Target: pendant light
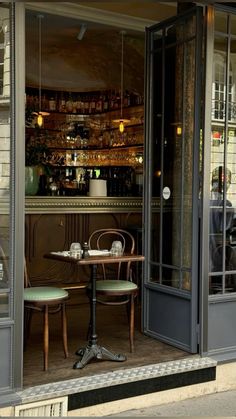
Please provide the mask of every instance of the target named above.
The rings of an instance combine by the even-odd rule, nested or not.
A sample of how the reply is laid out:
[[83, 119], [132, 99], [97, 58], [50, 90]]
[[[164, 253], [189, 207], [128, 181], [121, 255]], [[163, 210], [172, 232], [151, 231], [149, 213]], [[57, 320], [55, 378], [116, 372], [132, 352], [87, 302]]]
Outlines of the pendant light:
[[43, 123], [43, 119], [44, 117], [49, 115], [49, 113], [41, 110], [42, 95], [41, 91], [42, 85], [42, 20], [44, 17], [43, 15], [39, 14], [38, 16], [37, 14], [38, 22], [38, 27], [39, 47], [39, 52], [38, 50], [39, 58], [39, 70], [38, 74], [39, 78], [39, 109], [37, 113], [34, 114], [37, 115], [37, 125], [40, 127], [42, 127]]
[[120, 119], [113, 120], [114, 123], [119, 123], [119, 130], [121, 134], [124, 132], [125, 127], [125, 123], [127, 123], [131, 121], [123, 118], [123, 107], [124, 87], [124, 36], [126, 33], [127, 32], [123, 30], [120, 32], [121, 36], [121, 86], [120, 91], [121, 89], [120, 98]]

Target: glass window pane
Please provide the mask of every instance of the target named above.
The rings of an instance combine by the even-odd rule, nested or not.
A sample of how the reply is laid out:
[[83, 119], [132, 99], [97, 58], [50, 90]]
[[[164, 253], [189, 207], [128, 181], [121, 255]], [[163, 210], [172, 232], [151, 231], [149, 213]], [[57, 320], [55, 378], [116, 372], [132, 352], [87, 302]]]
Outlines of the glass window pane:
[[180, 287], [184, 290], [189, 291], [191, 290], [191, 281], [192, 275], [191, 277], [191, 272], [184, 271], [182, 274], [182, 287]]
[[235, 289], [236, 281], [236, 274], [225, 274], [227, 275], [210, 276], [209, 281], [209, 295], [218, 294], [230, 293], [235, 292], [236, 288]]
[[223, 212], [222, 202], [216, 199], [212, 199], [210, 203], [210, 230], [209, 255], [210, 253], [209, 262], [209, 268], [210, 272], [221, 272], [223, 268], [223, 236], [222, 232]]
[[[236, 15], [231, 14], [230, 17], [230, 21], [231, 33], [232, 35], [236, 35]], [[235, 40], [234, 41], [235, 43]]]
[[234, 292], [236, 291], [236, 274], [228, 274], [230, 275], [225, 275], [225, 293], [229, 293]]
[[216, 11], [215, 14], [215, 30], [223, 33], [227, 33], [227, 14], [222, 12]]
[[168, 286], [176, 288], [179, 288], [180, 286], [180, 271], [178, 270], [163, 267], [162, 272], [162, 284]]
[[6, 293], [0, 293], [0, 318], [9, 317], [9, 295]]
[[8, 294], [9, 290], [1, 292], [1, 290], [9, 288], [10, 284], [9, 283], [8, 266], [9, 260], [9, 230], [10, 220], [9, 213], [10, 191], [10, 149], [11, 145], [10, 140], [10, 73], [10, 27], [9, 10], [8, 5], [0, 4], [0, 36], [1, 40], [0, 45], [0, 317], [9, 317], [9, 298]]
[[[166, 72], [165, 83], [165, 123], [163, 161], [163, 188], [169, 188], [170, 192], [170, 199], [163, 199], [163, 205], [164, 207], [162, 228], [163, 244], [162, 251], [163, 263], [176, 266], [180, 266], [181, 262], [180, 257], [181, 225], [181, 199], [182, 171], [182, 153], [183, 153], [181, 137], [177, 136], [177, 126], [181, 124], [183, 111], [182, 106], [182, 97], [184, 77], [183, 75], [184, 45], [175, 46], [166, 50], [165, 59], [166, 68], [172, 69]], [[176, 35], [180, 36], [178, 30]]]
[[210, 295], [217, 294], [222, 294], [222, 285], [223, 279], [222, 275], [218, 276], [210, 276], [209, 279], [209, 293]]
[[235, 217], [236, 201], [236, 132], [235, 126], [236, 118], [236, 88], [235, 43], [234, 37], [230, 37], [234, 30], [232, 24], [236, 23], [235, 16], [230, 15], [230, 25], [227, 25], [228, 15], [222, 12], [216, 12], [215, 29], [223, 33], [215, 35], [214, 50], [213, 76], [212, 97], [212, 123], [211, 146], [211, 166], [210, 185], [211, 189], [210, 206], [209, 266], [210, 272], [217, 272], [219, 275], [210, 276], [209, 283], [209, 292], [212, 294], [236, 292], [236, 233], [235, 235], [236, 227]]
[[159, 266], [157, 265], [153, 265], [152, 263], [151, 267], [150, 278], [150, 282], [155, 283], [160, 283]]
[[159, 208], [156, 208], [156, 210], [152, 215], [152, 226], [150, 238], [150, 244], [151, 252], [150, 256], [152, 261], [155, 262], [159, 262], [160, 251], [159, 246], [160, 240], [159, 242], [160, 234], [160, 212]]
[[192, 264], [192, 207], [193, 173], [193, 165], [192, 158], [194, 151], [193, 147], [194, 147], [193, 141], [194, 135], [194, 102], [193, 100], [195, 88], [195, 53], [194, 55], [195, 47], [195, 42], [194, 40], [186, 44], [186, 69], [184, 89], [184, 96], [185, 98], [183, 114], [184, 127], [182, 136], [183, 146], [184, 167], [183, 168], [184, 173], [183, 178], [183, 221], [182, 250], [182, 265], [185, 267], [190, 268]]

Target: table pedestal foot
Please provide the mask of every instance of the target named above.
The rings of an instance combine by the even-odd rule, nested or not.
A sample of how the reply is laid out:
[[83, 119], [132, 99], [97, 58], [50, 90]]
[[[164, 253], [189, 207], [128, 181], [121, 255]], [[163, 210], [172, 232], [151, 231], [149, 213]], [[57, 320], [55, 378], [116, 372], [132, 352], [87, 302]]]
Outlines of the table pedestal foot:
[[118, 362], [122, 362], [126, 360], [126, 356], [125, 356], [121, 354], [115, 354], [103, 347], [95, 344], [96, 345], [89, 345], [85, 348], [83, 348], [79, 349], [76, 353], [77, 355], [82, 356], [82, 359], [74, 364], [73, 368], [76, 369], [80, 369], [84, 367], [88, 362], [94, 358], [101, 359], [106, 359]]

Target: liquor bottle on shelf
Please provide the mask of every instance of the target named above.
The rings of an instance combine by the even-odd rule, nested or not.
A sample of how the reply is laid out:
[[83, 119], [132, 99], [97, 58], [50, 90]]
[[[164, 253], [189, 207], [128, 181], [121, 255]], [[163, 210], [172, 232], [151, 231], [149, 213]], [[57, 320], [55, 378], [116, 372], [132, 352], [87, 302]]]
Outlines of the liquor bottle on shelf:
[[96, 109], [96, 97], [93, 95], [90, 102], [90, 113], [93, 114], [95, 113]]
[[106, 112], [109, 110], [109, 101], [108, 94], [106, 91], [103, 97], [103, 111]]
[[63, 92], [62, 91], [61, 96], [59, 101], [59, 105], [58, 108], [59, 112], [64, 112], [62, 113], [66, 112], [66, 101], [64, 97]]
[[56, 99], [55, 101], [54, 97], [51, 97], [49, 101], [49, 111], [56, 111]]
[[101, 93], [96, 103], [96, 112], [101, 113], [103, 110], [103, 97]]

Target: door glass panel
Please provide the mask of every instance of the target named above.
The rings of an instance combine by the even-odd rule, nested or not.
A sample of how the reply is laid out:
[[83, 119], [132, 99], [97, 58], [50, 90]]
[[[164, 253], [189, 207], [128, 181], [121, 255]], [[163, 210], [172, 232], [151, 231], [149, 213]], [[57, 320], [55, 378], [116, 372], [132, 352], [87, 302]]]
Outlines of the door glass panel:
[[[181, 239], [181, 191], [182, 173], [181, 169], [182, 159], [182, 141], [176, 135], [177, 122], [182, 119], [182, 99], [183, 73], [180, 69], [183, 65], [183, 46], [179, 47], [175, 46], [167, 49], [165, 57], [166, 61], [165, 66], [169, 69], [166, 73], [165, 78], [165, 125], [163, 151], [163, 188], [169, 188], [170, 192], [170, 196], [167, 200], [162, 192], [163, 204], [163, 221], [162, 226], [163, 230], [162, 249], [162, 256], [164, 264], [180, 266], [180, 248], [179, 244]], [[173, 43], [172, 37], [169, 41]], [[175, 73], [175, 68], [178, 71]]]
[[220, 12], [215, 12], [215, 31], [220, 31], [218, 32], [226, 33], [227, 31], [227, 14]]
[[[162, 95], [163, 86], [162, 85], [163, 76], [162, 55], [163, 31], [159, 31], [153, 34], [153, 46], [154, 50], [152, 63], [153, 67], [152, 69], [153, 75], [153, 89], [155, 93], [153, 97], [153, 103], [154, 115], [153, 119], [152, 156], [151, 162], [152, 196], [155, 201], [160, 195], [161, 164], [161, 156], [162, 150], [161, 146], [162, 130], [162, 103], [159, 99]], [[160, 230], [160, 211], [156, 209], [155, 205], [154, 203], [152, 218], [152, 228], [150, 236], [151, 248], [151, 259], [155, 262], [160, 262], [159, 234]], [[151, 275], [151, 281], [156, 281], [156, 276]], [[154, 76], [158, 73], [158, 77]], [[159, 270], [158, 272], [158, 278], [159, 276]]]
[[159, 266], [153, 264], [151, 267], [150, 281], [154, 283], [160, 283], [160, 277], [159, 272], [160, 270]]
[[[236, 36], [236, 17], [235, 15], [231, 15], [230, 17], [231, 23], [230, 21], [231, 29], [231, 34], [235, 36]], [[235, 43], [235, 40], [234, 41]]]
[[8, 5], [1, 4], [0, 7], [0, 69], [0, 317], [9, 317], [9, 287], [10, 287], [8, 274], [9, 252], [9, 233], [10, 219], [9, 215], [10, 189], [10, 149], [11, 145], [10, 140], [10, 93], [11, 95], [10, 86], [10, 17]]
[[[211, 273], [209, 283], [209, 294], [236, 292], [236, 237], [235, 233], [236, 229], [235, 213], [236, 205], [236, 130], [235, 126], [236, 120], [236, 80], [235, 39], [229, 36], [235, 22], [235, 17], [222, 12], [217, 12], [215, 20], [217, 29], [221, 28], [221, 34], [215, 33], [213, 72], [212, 101], [212, 122], [211, 145], [210, 206], [209, 253], [209, 269]], [[222, 25], [228, 20], [229, 25]]]
[[6, 293], [0, 293], [0, 318], [8, 317], [9, 315], [9, 295]]
[[187, 271], [183, 271], [182, 276], [182, 289], [188, 291], [192, 290], [191, 289], [191, 274], [190, 270], [189, 272]]
[[180, 286], [180, 271], [178, 270], [163, 267], [162, 272], [162, 284], [168, 286], [176, 288], [179, 288]]
[[187, 43], [186, 48], [186, 70], [184, 88], [184, 95], [185, 99], [184, 106], [183, 134], [182, 139], [184, 146], [184, 155], [183, 172], [184, 170], [183, 181], [183, 224], [182, 249], [183, 258], [182, 262], [184, 267], [190, 268], [192, 264], [191, 242], [192, 222], [192, 202], [193, 198], [192, 194], [193, 186], [193, 165], [190, 157], [193, 156], [193, 149], [194, 145], [192, 140], [194, 136], [194, 104], [193, 100], [195, 88], [195, 53], [194, 55], [195, 47], [195, 42], [194, 40]]
[[151, 260], [156, 264], [161, 264], [159, 269], [157, 265], [152, 269], [149, 281], [180, 289], [191, 290], [192, 242], [192, 223], [193, 157], [195, 105], [194, 101], [195, 93], [195, 60], [196, 46], [195, 42], [196, 24], [196, 17], [185, 17], [175, 25], [168, 26], [154, 34], [152, 40], [153, 44], [151, 61], [153, 77], [153, 109], [152, 130], [153, 128], [151, 154], [152, 197], [159, 201], [159, 215], [153, 211], [151, 225], [154, 229], [150, 232], [151, 244]]

